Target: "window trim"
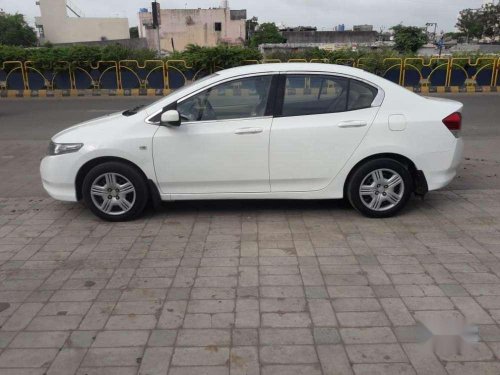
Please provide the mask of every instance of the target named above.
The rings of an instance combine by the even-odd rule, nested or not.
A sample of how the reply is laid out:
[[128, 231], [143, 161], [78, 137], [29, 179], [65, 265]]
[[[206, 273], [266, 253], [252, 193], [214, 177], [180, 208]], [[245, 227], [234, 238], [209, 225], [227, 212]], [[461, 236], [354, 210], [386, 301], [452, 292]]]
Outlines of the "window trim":
[[[288, 71], [284, 72], [280, 72], [280, 78], [278, 92], [279, 97], [276, 98], [274, 117], [293, 117], [304, 116], [323, 115], [336, 113], [351, 112], [368, 108], [379, 107], [381, 106], [385, 97], [385, 92], [381, 87], [363, 78], [347, 74], [329, 72], [307, 71]], [[378, 90], [370, 106], [365, 108], [348, 110], [348, 99], [346, 102], [346, 110], [337, 112], [329, 112], [317, 114], [310, 114], [287, 116], [283, 116], [283, 111], [284, 99], [286, 91], [286, 81], [287, 77], [292, 75], [301, 75], [305, 76], [310, 75], [327, 76], [345, 78], [348, 80], [348, 88], [347, 95], [349, 95], [350, 85], [350, 80], [355, 80], [370, 86]]]
[[[257, 117], [237, 118], [233, 119], [213, 120], [204, 121], [205, 122], [226, 121], [230, 121], [244, 119], [260, 119], [270, 117], [272, 117], [274, 112], [275, 107], [273, 91], [276, 91], [277, 85], [277, 80], [279, 77], [279, 72], [273, 71], [250, 73], [225, 78], [198, 89], [182, 97], [162, 108], [146, 118], [145, 122], [152, 125], [158, 125], [161, 123], [151, 121], [151, 119], [169, 109], [173, 109], [170, 107], [175, 104], [175, 110], [178, 104], [202, 92], [213, 88], [221, 84], [242, 79], [263, 76], [272, 76], [269, 91], [268, 101], [265, 109], [264, 116]], [[182, 123], [181, 126], [184, 124], [200, 123], [203, 121], [191, 121]]]
[[[276, 77], [275, 95], [273, 97], [271, 90], [270, 92], [269, 100], [273, 100], [273, 112], [269, 116], [276, 117], [284, 117], [279, 113], [281, 112], [284, 99], [284, 93], [286, 81], [286, 76], [291, 74], [337, 76], [353, 79], [357, 80], [372, 86], [378, 89], [378, 93], [372, 103], [371, 107], [380, 107], [384, 101], [385, 95], [385, 91], [378, 85], [366, 79], [348, 74], [322, 71], [273, 71], [249, 73], [224, 78], [220, 80], [207, 85], [189, 93], [146, 117], [145, 122], [152, 125], [159, 125], [159, 122], [153, 122], [150, 120], [160, 113], [162, 113], [168, 108], [175, 103], [176, 104], [207, 89], [229, 81], [255, 76], [271, 75]], [[272, 83], [271, 84], [271, 89], [273, 88]], [[255, 119], [256, 117], [251, 117]]]

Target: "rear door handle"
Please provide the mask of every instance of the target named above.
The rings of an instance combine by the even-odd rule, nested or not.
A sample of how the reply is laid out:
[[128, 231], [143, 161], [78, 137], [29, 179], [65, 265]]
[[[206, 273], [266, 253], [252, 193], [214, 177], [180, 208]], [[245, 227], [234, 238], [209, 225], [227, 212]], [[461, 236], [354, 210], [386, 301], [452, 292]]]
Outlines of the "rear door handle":
[[235, 134], [239, 135], [252, 134], [256, 134], [261, 133], [263, 132], [263, 128], [255, 128], [250, 127], [246, 128], [241, 128], [236, 130], [235, 133]]
[[363, 127], [367, 125], [367, 123], [366, 121], [358, 120], [351, 120], [349, 121], [343, 121], [338, 124], [339, 127], [342, 128], [352, 128]]

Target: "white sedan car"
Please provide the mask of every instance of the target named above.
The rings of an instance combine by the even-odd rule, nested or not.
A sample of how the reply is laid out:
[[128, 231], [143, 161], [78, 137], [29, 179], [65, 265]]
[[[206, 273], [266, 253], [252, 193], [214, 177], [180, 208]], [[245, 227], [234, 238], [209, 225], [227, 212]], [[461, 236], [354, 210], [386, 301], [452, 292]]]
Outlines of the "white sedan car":
[[404, 207], [412, 193], [420, 195], [447, 185], [454, 177], [462, 158], [463, 142], [460, 137], [462, 104], [455, 101], [421, 97], [387, 80], [359, 69], [337, 65], [304, 63], [250, 65], [221, 71], [182, 88], [146, 107], [113, 114], [76, 125], [52, 137], [48, 154], [41, 162], [41, 174], [44, 188], [53, 198], [68, 201], [84, 201], [94, 214], [106, 220], [119, 221], [139, 217], [149, 200], [156, 205], [162, 200], [251, 199], [334, 199], [347, 197], [354, 208], [370, 217], [389, 217]]

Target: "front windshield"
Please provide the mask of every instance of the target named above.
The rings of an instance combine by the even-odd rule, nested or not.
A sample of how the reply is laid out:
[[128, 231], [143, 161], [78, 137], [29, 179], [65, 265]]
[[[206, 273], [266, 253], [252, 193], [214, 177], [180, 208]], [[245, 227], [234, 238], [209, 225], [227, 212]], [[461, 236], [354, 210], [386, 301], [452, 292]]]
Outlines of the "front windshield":
[[147, 106], [146, 106], [140, 109], [142, 110], [146, 110], [149, 114], [148, 110], [152, 107], [156, 106], [158, 102], [163, 100], [174, 94], [174, 93], [177, 94], [183, 91], [191, 88], [196, 85], [201, 84], [205, 81], [206, 81], [218, 75], [217, 73], [214, 73], [209, 75], [193, 81], [187, 83], [183, 86], [177, 89], [173, 90], [167, 95], [156, 101], [155, 101]]

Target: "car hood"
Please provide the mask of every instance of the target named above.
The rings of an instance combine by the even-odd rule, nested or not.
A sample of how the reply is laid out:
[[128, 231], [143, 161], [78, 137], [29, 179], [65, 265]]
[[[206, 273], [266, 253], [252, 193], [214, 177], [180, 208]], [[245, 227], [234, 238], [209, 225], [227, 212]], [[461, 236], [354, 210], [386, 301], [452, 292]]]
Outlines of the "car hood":
[[68, 140], [68, 137], [71, 137], [72, 134], [81, 133], [81, 131], [90, 130], [94, 128], [101, 127], [114, 124], [115, 122], [113, 120], [118, 118], [123, 117], [122, 112], [117, 112], [103, 116], [77, 124], [61, 131], [52, 137], [53, 142], [77, 142], [77, 139], [73, 140]]

